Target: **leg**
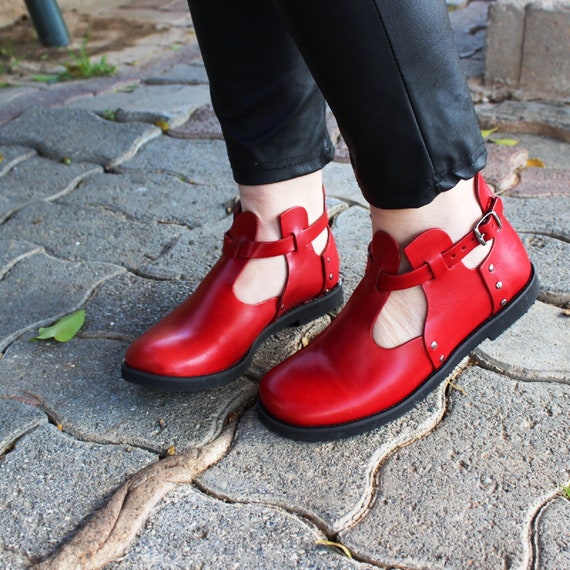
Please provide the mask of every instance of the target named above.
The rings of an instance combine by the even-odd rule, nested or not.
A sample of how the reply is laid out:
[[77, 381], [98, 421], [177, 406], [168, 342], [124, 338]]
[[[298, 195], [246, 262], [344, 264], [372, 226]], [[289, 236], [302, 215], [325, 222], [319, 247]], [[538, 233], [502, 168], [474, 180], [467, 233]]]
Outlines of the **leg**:
[[324, 101], [298, 51], [271, 5], [263, 0], [236, 2], [229, 0], [189, 0], [192, 14], [210, 81], [213, 103], [223, 129], [231, 165], [240, 191], [240, 201], [232, 227], [226, 235], [220, 260], [192, 295], [131, 345], [126, 353], [123, 376], [133, 382], [166, 390], [189, 391], [221, 385], [236, 379], [245, 371], [258, 344], [269, 335], [290, 324], [316, 317], [338, 305], [342, 299], [338, 272], [338, 258], [324, 207], [320, 168], [332, 158], [333, 148], [325, 128]]
[[[343, 0], [304, 3], [295, 0], [275, 0], [336, 117], [349, 147], [356, 176], [370, 204], [373, 233], [366, 274], [340, 315], [312, 344], [271, 371], [262, 381], [258, 403], [259, 415], [268, 426], [285, 436], [307, 440], [334, 439], [360, 433], [401, 415], [445, 379], [474, 346], [486, 338], [495, 338], [530, 307], [536, 296], [538, 284], [523, 246], [503, 214], [501, 200], [494, 197], [478, 172], [484, 165], [485, 153], [470, 97], [455, 57], [443, 0], [363, 1], [357, 4]], [[325, 31], [335, 38], [329, 45], [320, 41]]]

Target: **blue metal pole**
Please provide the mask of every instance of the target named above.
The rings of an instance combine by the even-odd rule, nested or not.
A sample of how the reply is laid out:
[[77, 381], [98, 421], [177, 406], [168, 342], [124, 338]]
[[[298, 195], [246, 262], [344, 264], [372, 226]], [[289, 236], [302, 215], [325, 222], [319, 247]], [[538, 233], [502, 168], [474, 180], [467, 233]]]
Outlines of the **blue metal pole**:
[[67, 46], [70, 41], [69, 33], [58, 6], [56, 0], [25, 0], [28, 11], [37, 33], [42, 44], [48, 47], [54, 47]]

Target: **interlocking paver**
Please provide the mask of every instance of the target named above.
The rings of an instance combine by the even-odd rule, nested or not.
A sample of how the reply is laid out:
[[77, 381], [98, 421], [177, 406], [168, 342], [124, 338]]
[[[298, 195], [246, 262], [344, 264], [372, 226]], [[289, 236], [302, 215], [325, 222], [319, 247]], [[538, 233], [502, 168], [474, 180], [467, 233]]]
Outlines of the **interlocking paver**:
[[65, 194], [73, 189], [85, 178], [90, 175], [101, 171], [101, 167], [90, 163], [73, 162], [69, 164], [63, 164], [37, 156], [33, 156], [26, 161], [13, 167], [9, 173], [0, 178], [0, 220], [30, 202], [36, 200], [52, 200]]
[[88, 111], [63, 107], [64, 108], [37, 108], [27, 111], [17, 118], [0, 127], [0, 143], [22, 145], [34, 148], [42, 155], [55, 160], [70, 159], [74, 161], [82, 161], [93, 162], [108, 167], [113, 167], [133, 156], [141, 145], [160, 135], [161, 131], [158, 127], [142, 123], [122, 123], [107, 121]]
[[0, 398], [0, 453], [4, 454], [17, 440], [37, 427], [48, 422], [47, 415], [35, 407], [15, 400]]
[[535, 525], [536, 567], [545, 570], [557, 570], [570, 567], [570, 532], [569, 528], [570, 514], [570, 500], [560, 496], [549, 502], [541, 511]]
[[36, 155], [36, 151], [30, 148], [19, 146], [12, 146], [0, 145], [0, 177], [5, 175], [7, 173], [16, 165], [26, 159]]
[[[243, 568], [264, 570], [268, 568], [296, 568], [308, 570], [328, 569], [333, 570], [365, 570], [375, 568], [371, 565], [357, 562], [316, 544], [317, 540], [327, 538], [308, 521], [292, 516], [282, 510], [265, 506], [246, 504], [229, 504], [207, 497], [191, 488], [181, 487], [171, 494], [155, 513], [126, 556], [118, 562], [108, 566], [109, 570], [127, 570], [150, 566], [157, 569], [178, 569], [182, 570], [204, 568], [204, 560], [209, 568]], [[180, 518], [180, 512], [192, 513]]]
[[567, 436], [570, 425], [567, 409], [570, 404], [570, 386], [556, 383], [523, 383], [473, 367], [455, 381], [466, 392], [451, 390], [449, 408], [444, 421], [428, 436], [396, 452], [383, 465], [376, 480], [377, 498], [368, 516], [356, 527], [341, 534], [343, 542], [353, 549], [387, 565], [432, 569], [497, 568], [505, 567], [520, 568], [531, 567], [525, 538], [530, 506], [570, 477], [570, 444]]
[[42, 558], [51, 552], [59, 543], [67, 538], [83, 520], [104, 503], [110, 493], [123, 482], [125, 478], [156, 459], [155, 455], [139, 449], [130, 449], [126, 446], [105, 445], [78, 441], [59, 431], [52, 424], [40, 427], [18, 441], [14, 449], [4, 456], [0, 468], [0, 507], [3, 513], [10, 513], [10, 517], [3, 517], [3, 523], [0, 528], [0, 541], [4, 549], [15, 551], [32, 560]]
[[[0, 298], [4, 299], [0, 306], [0, 351], [16, 338], [26, 332], [32, 337], [36, 333], [35, 328], [49, 324], [57, 318], [79, 308], [87, 299], [99, 283], [125, 270], [117, 266], [100, 263], [78, 263], [56, 260], [42, 253], [27, 257], [16, 264], [0, 282]], [[4, 382], [8, 382], [9, 378], [4, 378]]]
[[28, 242], [8, 239], [6, 240], [0, 240], [0, 279], [17, 263], [26, 257], [42, 251], [41, 246]]
[[99, 95], [88, 98], [83, 98], [69, 104], [68, 107], [92, 111], [103, 116], [111, 112], [118, 122], [139, 122], [155, 124], [160, 123], [173, 127], [183, 124], [190, 116], [195, 109], [209, 102], [209, 88], [205, 85], [171, 85], [167, 86], [157, 85], [141, 85], [131, 90]]

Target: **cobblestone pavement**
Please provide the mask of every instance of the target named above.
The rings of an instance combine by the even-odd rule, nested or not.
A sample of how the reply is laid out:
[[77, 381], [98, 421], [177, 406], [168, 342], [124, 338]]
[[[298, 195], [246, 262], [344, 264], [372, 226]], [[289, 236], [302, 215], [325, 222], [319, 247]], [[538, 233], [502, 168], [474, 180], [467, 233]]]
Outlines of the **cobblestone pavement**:
[[[478, 109], [482, 127], [500, 127], [491, 137], [519, 139], [516, 147], [489, 142], [488, 179], [504, 197], [507, 214], [524, 240], [541, 278], [541, 296], [530, 312], [494, 342], [483, 342], [456, 376], [406, 416], [368, 434], [335, 443], [301, 444], [268, 433], [250, 409], [261, 375], [325, 327], [332, 316], [280, 333], [265, 343], [248, 372], [237, 383], [209, 392], [185, 395], [153, 393], [123, 382], [118, 371], [127, 344], [193, 290], [217, 257], [236, 193], [219, 128], [210, 107], [206, 77], [195, 42], [186, 46], [116, 78], [0, 90], [0, 513], [0, 568], [19, 569], [40, 563], [41, 568], [249, 568], [570, 569], [570, 500], [562, 490], [570, 484], [570, 274], [570, 107], [543, 102], [488, 102], [480, 85]], [[332, 115], [329, 124], [337, 145], [337, 160], [325, 169], [328, 204], [343, 264], [343, 280], [349, 293], [362, 275], [369, 236], [367, 207], [355, 183]], [[451, 14], [467, 73], [474, 78], [481, 72], [485, 2], [474, 2]], [[82, 307], [87, 323], [70, 343], [30, 342], [37, 330]], [[138, 13], [153, 12], [152, 3], [139, 1]], [[529, 157], [543, 160], [545, 168], [530, 167]], [[342, 544], [352, 558], [321, 540]]]

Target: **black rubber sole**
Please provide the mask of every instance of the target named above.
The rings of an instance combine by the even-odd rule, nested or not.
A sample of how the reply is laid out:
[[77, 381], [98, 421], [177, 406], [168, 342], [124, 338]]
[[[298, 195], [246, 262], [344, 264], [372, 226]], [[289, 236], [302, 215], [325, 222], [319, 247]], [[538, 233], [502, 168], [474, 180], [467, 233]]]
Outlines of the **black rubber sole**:
[[409, 397], [387, 410], [352, 422], [328, 426], [310, 427], [304, 427], [288, 424], [273, 417], [264, 407], [258, 398], [257, 403], [257, 410], [259, 418], [269, 429], [282, 436], [300, 441], [314, 442], [321, 441], [332, 441], [362, 434], [396, 419], [400, 417], [419, 403], [455, 370], [459, 363], [477, 346], [486, 338], [494, 340], [529, 310], [538, 296], [539, 282], [533, 267], [531, 278], [519, 294], [498, 313], [483, 323], [455, 349], [444, 365], [427, 378], [423, 384]]
[[214, 374], [194, 377], [174, 377], [151, 374], [131, 367], [123, 361], [121, 371], [123, 379], [129, 382], [161, 391], [176, 392], [191, 392], [207, 390], [225, 385], [239, 378], [248, 368], [257, 349], [268, 337], [289, 326], [305, 324], [333, 310], [342, 304], [343, 300], [342, 284], [339, 285], [324, 295], [287, 312], [276, 321], [264, 329], [254, 342], [245, 356], [235, 365], [227, 369]]

